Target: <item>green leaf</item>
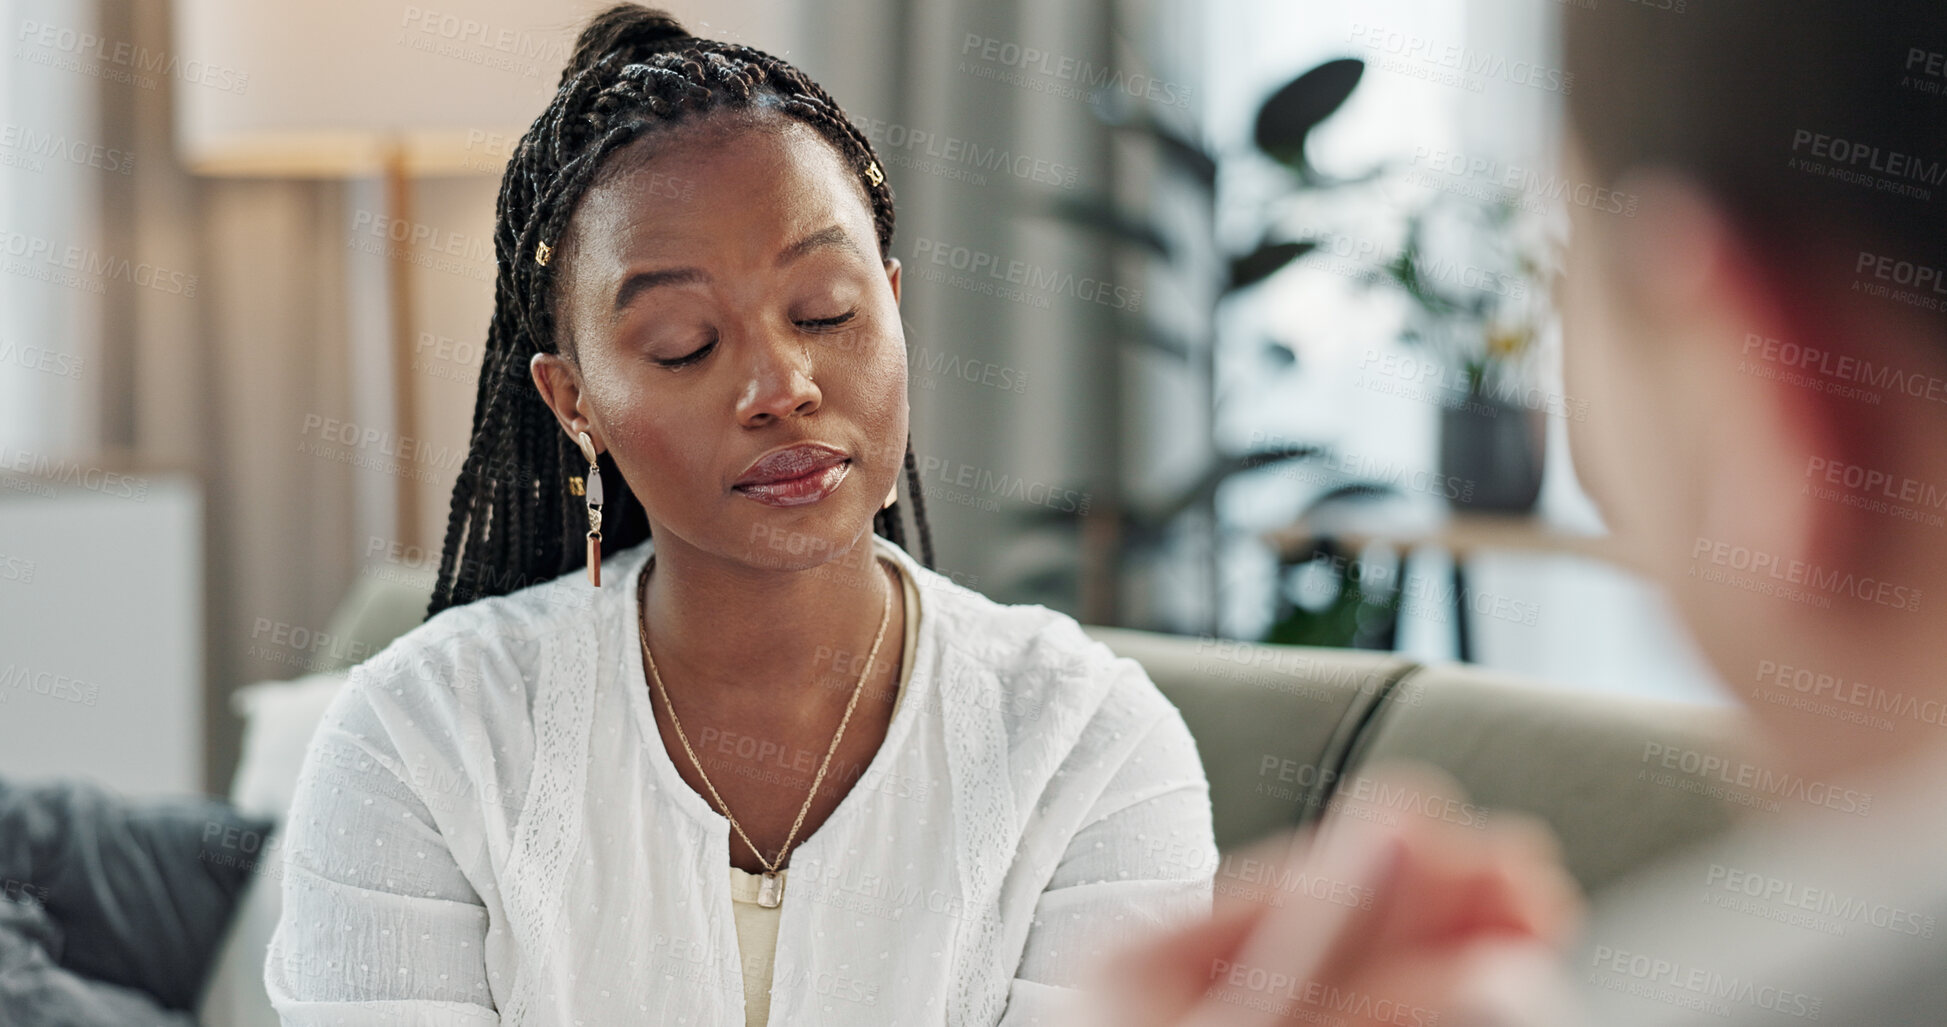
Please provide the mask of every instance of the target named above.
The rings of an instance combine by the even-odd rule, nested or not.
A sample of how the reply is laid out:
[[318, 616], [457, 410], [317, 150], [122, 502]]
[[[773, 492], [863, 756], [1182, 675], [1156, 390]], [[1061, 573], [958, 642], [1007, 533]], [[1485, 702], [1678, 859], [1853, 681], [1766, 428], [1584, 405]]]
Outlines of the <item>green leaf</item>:
[[1050, 198], [1044, 212], [1048, 215], [1148, 249], [1160, 259], [1170, 261], [1173, 248], [1154, 226], [1128, 215], [1108, 201], [1092, 197], [1086, 198], [1057, 196]]
[[1218, 169], [1217, 160], [1201, 146], [1152, 118], [1145, 118], [1139, 125], [1156, 139], [1166, 159], [1189, 173], [1208, 190], [1214, 190]]
[[1302, 74], [1272, 94], [1260, 109], [1255, 125], [1254, 140], [1259, 148], [1273, 158], [1295, 169], [1306, 168], [1305, 144], [1312, 130], [1342, 106], [1362, 77], [1365, 62], [1354, 58], [1344, 58], [1324, 63]]
[[1293, 261], [1316, 249], [1318, 244], [1313, 241], [1263, 243], [1254, 251], [1246, 255], [1233, 258], [1230, 263], [1230, 281], [1225, 292], [1232, 292], [1252, 286], [1266, 279]]

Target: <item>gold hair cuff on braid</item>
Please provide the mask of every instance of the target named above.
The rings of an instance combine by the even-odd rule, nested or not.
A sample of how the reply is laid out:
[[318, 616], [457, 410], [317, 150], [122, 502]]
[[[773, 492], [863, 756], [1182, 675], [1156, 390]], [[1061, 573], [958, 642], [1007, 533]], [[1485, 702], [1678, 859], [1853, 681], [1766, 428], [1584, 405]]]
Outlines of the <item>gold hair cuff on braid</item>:
[[535, 258], [538, 265], [545, 267], [548, 263], [551, 256], [551, 248], [546, 242], [542, 242], [537, 245], [536, 255]]
[[884, 177], [877, 163], [875, 162], [869, 164], [865, 171], [867, 176], [873, 185], [879, 185], [884, 181]]

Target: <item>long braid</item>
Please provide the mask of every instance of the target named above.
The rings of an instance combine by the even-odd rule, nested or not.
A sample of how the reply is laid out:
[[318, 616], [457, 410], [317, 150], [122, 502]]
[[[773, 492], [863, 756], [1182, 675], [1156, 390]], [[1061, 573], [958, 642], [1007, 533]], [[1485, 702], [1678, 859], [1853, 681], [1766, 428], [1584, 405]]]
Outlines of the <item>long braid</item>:
[[[488, 596], [508, 593], [576, 570], [586, 562], [582, 501], [568, 494], [567, 475], [585, 473], [584, 457], [533, 387], [528, 366], [534, 353], [558, 351], [553, 296], [555, 271], [536, 260], [539, 245], [559, 246], [581, 198], [614, 152], [659, 128], [719, 110], [751, 110], [760, 104], [809, 125], [831, 143], [855, 173], [868, 201], [881, 254], [892, 252], [894, 198], [886, 176], [865, 173], [879, 162], [869, 142], [823, 89], [790, 64], [751, 47], [692, 37], [666, 12], [624, 3], [595, 16], [581, 33], [551, 101], [523, 136], [506, 167], [496, 205], [495, 309], [488, 331], [467, 455], [453, 490], [441, 562], [427, 616]], [[604, 553], [630, 548], [651, 536], [645, 510], [605, 452], [599, 460], [610, 497], [604, 517]], [[936, 566], [910, 436], [905, 447], [904, 464], [924, 566]], [[901, 502], [873, 516], [874, 531], [905, 548]]]
[[[920, 538], [922, 563], [929, 568], [936, 567], [930, 526], [926, 516], [922, 489], [914, 455], [909, 442], [904, 457], [904, 463], [908, 479], [908, 490], [913, 503], [914, 518]], [[898, 509], [895, 503], [893, 510]]]

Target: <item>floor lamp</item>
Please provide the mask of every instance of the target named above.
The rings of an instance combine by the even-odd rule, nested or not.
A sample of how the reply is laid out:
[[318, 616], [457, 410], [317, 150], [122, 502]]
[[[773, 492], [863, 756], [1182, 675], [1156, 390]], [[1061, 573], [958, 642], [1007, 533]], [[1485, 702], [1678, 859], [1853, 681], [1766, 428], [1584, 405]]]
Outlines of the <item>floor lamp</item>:
[[[419, 178], [501, 174], [512, 141], [548, 99], [572, 41], [577, 6], [503, 0], [452, 0], [431, 8], [368, 0], [175, 0], [172, 15], [175, 53], [186, 73], [174, 88], [176, 149], [184, 164], [197, 174], [230, 177], [383, 180], [387, 218], [412, 226], [412, 183]], [[417, 412], [411, 368], [415, 333], [410, 230], [387, 259], [393, 430], [397, 438], [417, 438]], [[423, 546], [419, 494], [413, 475], [399, 476], [393, 537], [404, 546]]]

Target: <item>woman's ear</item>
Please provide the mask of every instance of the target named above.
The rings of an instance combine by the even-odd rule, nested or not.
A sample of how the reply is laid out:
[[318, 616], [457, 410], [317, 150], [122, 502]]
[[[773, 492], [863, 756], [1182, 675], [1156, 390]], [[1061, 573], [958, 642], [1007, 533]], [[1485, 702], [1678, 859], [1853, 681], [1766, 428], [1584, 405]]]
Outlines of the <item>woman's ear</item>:
[[588, 431], [598, 452], [606, 449], [599, 431], [580, 409], [582, 394], [576, 371], [563, 357], [556, 353], [538, 352], [530, 359], [530, 373], [542, 398], [570, 438], [575, 438], [580, 431]]
[[884, 261], [889, 282], [896, 304], [900, 301], [901, 281], [901, 265], [896, 257], [889, 257]]

